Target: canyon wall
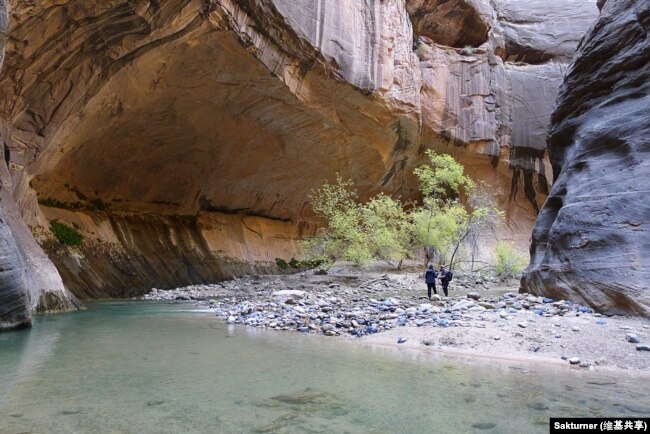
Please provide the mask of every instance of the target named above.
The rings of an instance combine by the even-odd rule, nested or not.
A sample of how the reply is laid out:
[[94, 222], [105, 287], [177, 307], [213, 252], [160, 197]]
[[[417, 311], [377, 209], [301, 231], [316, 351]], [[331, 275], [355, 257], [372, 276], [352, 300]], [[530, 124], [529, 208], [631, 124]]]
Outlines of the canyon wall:
[[531, 251], [531, 263], [522, 280], [524, 288], [532, 292], [560, 299], [574, 299], [590, 305], [601, 311], [614, 314], [631, 313], [650, 317], [650, 238], [647, 233], [650, 220], [650, 204], [648, 197], [650, 177], [650, 46], [647, 39], [650, 26], [650, 3], [638, 0], [608, 0], [604, 5], [599, 19], [582, 42], [562, 86], [552, 118], [549, 140], [550, 155], [555, 181], [545, 206], [541, 211], [534, 229]]
[[[401, 0], [345, 2], [282, 0], [59, 1], [45, 4], [11, 0], [5, 64], [0, 75], [0, 128], [11, 184], [10, 191], [21, 218], [54, 260], [67, 287], [81, 297], [137, 294], [147, 288], [220, 279], [270, 264], [277, 256], [295, 254], [297, 237], [318, 225], [307, 204], [307, 192], [338, 174], [355, 181], [363, 198], [382, 191], [408, 199], [418, 197], [413, 168], [424, 161], [424, 151], [429, 148], [453, 154], [467, 166], [470, 175], [493, 186], [508, 217], [503, 232], [523, 246], [551, 182], [544, 135], [564, 69], [581, 36], [598, 14], [594, 1], [581, 0], [540, 2], [474, 0], [470, 1]], [[52, 218], [76, 226], [88, 247], [70, 248], [54, 245], [49, 228]], [[99, 259], [90, 247], [102, 244], [119, 253], [119, 260]], [[260, 236], [239, 236], [250, 231], [241, 223], [252, 219], [258, 223]], [[227, 221], [230, 229], [215, 233], [208, 222]], [[263, 246], [271, 239], [283, 240], [274, 251]], [[207, 237], [232, 237], [237, 242], [206, 241]], [[159, 273], [165, 264], [185, 271]], [[122, 267], [125, 261], [135, 264], [135, 271]], [[149, 256], [157, 258], [147, 271]]]
[[[37, 244], [30, 231], [22, 219], [13, 197], [14, 188], [10, 171], [10, 148], [3, 143], [3, 157], [0, 163], [0, 330], [20, 328], [31, 324], [31, 312], [36, 311], [54, 311], [74, 309], [82, 307], [75, 297], [66, 290], [59, 274], [40, 246]], [[5, 44], [8, 38], [7, 5], [3, 0], [0, 3], [0, 68], [3, 64]], [[6, 125], [0, 128], [0, 137], [6, 137]]]

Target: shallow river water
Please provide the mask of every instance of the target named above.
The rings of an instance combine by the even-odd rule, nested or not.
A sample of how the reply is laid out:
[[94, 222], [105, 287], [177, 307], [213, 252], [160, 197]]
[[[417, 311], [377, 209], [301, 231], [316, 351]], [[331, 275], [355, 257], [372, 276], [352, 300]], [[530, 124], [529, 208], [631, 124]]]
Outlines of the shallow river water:
[[0, 433], [212, 433], [264, 432], [329, 433], [465, 433], [469, 432], [506, 433], [548, 432], [549, 416], [650, 416], [650, 395], [648, 380], [625, 376], [617, 378], [603, 373], [505, 363], [474, 365], [463, 361], [366, 348], [358, 344], [305, 335], [261, 330], [224, 324], [211, 314], [194, 311], [192, 305], [137, 302], [92, 303], [87, 312], [39, 317], [31, 330], [0, 334]]

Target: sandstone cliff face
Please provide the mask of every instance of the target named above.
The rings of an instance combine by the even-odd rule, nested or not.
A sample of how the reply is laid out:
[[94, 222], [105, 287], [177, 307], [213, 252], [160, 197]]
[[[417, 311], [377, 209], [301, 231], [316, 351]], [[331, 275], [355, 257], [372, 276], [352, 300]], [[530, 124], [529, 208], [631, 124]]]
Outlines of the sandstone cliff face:
[[[0, 330], [14, 329], [31, 325], [31, 312], [35, 310], [47, 310], [54, 311], [81, 307], [74, 297], [65, 290], [62, 280], [54, 266], [36, 242], [21, 217], [13, 198], [13, 186], [8, 166], [12, 150], [2, 145], [2, 159], [0, 163]], [[7, 34], [7, 11], [5, 2], [0, 0], [0, 69], [4, 59], [4, 50]]]
[[650, 238], [647, 233], [650, 222], [650, 203], [648, 199], [650, 164], [650, 45], [647, 38], [650, 25], [650, 6], [647, 1], [627, 0], [610, 0], [605, 3], [600, 17], [580, 46], [561, 89], [553, 115], [549, 141], [551, 162], [556, 180], [549, 197], [537, 220], [533, 235], [530, 265], [521, 283], [531, 292], [547, 294], [556, 298], [575, 299], [609, 313], [633, 313], [650, 316]]
[[[365, 197], [382, 190], [409, 198], [417, 192], [411, 170], [423, 160], [424, 149], [431, 147], [455, 154], [477, 179], [484, 179], [500, 192], [513, 238], [525, 243], [537, 209], [547, 194], [550, 169], [546, 167], [544, 133], [566, 59], [597, 12], [593, 0], [557, 1], [556, 8], [570, 4], [571, 21], [560, 27], [545, 19], [549, 6], [525, 9], [520, 2], [479, 0], [450, 2], [399, 0], [346, 2], [282, 0], [58, 1], [47, 5], [10, 1], [9, 39], [4, 69], [0, 76], [2, 141], [9, 151], [12, 193], [24, 220], [32, 229], [45, 228], [55, 212], [36, 203], [69, 209], [57, 218], [76, 223], [89, 241], [116, 242], [131, 261], [145, 264], [142, 253], [152, 254], [152, 247], [135, 235], [150, 221], [161, 247], [158, 264], [174, 264], [180, 257], [202, 272], [183, 273], [162, 283], [167, 285], [223, 277], [232, 272], [210, 247], [197, 256], [188, 249], [169, 248], [169, 232], [181, 233], [186, 246], [204, 243], [204, 223], [215, 218], [232, 222], [237, 233], [244, 218], [271, 219], [273, 230], [245, 242], [258, 255], [234, 255], [238, 261], [268, 261], [279, 255], [261, 246], [282, 233], [275, 225], [284, 224], [283, 255], [295, 251], [294, 236], [314, 225], [305, 200], [310, 189], [339, 173], [354, 180]], [[81, 296], [96, 295], [91, 285], [115, 292], [126, 284], [120, 271], [81, 252], [55, 256], [49, 249], [68, 286]], [[141, 288], [155, 283], [143, 264], [128, 285]], [[84, 214], [92, 221], [110, 222], [112, 235], [78, 223]]]

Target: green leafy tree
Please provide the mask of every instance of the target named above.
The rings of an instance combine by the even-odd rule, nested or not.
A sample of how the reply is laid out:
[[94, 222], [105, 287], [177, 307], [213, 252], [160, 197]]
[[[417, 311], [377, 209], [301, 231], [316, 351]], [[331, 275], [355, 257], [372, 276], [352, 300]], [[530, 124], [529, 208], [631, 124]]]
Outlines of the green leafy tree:
[[325, 260], [331, 263], [338, 259], [353, 261], [359, 264], [366, 264], [374, 259], [401, 260], [408, 255], [408, 249], [411, 239], [412, 227], [409, 214], [405, 211], [402, 202], [382, 194], [377, 195], [364, 204], [356, 202], [357, 194], [351, 182], [338, 176], [335, 184], [326, 183], [310, 193], [309, 198], [313, 211], [327, 222], [326, 226], [319, 229], [315, 237], [306, 240], [306, 249], [310, 258]]
[[[476, 184], [464, 173], [464, 167], [449, 155], [441, 155], [429, 150], [427, 154], [430, 163], [417, 167], [414, 172], [420, 183], [420, 188], [423, 198], [423, 207], [413, 211], [415, 226], [416, 242], [424, 246], [427, 264], [436, 254], [444, 262], [448, 262], [452, 268], [462, 245], [469, 245], [472, 257], [472, 265], [479, 246], [479, 240], [487, 234], [493, 233], [497, 224], [503, 218], [503, 214], [498, 208], [495, 196], [484, 183]], [[462, 190], [468, 199], [466, 206], [458, 202]]]
[[500, 242], [496, 246], [496, 257], [497, 261], [496, 266], [496, 274], [502, 279], [515, 278], [520, 276], [526, 265], [527, 261], [526, 256], [516, 249], [512, 243]]
[[[363, 264], [376, 259], [397, 260], [399, 269], [403, 259], [409, 257], [414, 245], [424, 246], [427, 263], [437, 256], [452, 267], [460, 250], [469, 247], [474, 258], [481, 238], [494, 230], [497, 224], [503, 217], [503, 213], [498, 210], [495, 197], [488, 187], [482, 184], [476, 185], [464, 172], [464, 167], [449, 155], [440, 155], [428, 150], [429, 163], [415, 168], [424, 205], [405, 204], [382, 193], [373, 197], [365, 203], [359, 203], [357, 193], [352, 182], [338, 176], [334, 184], [326, 183], [311, 192], [309, 200], [315, 213], [325, 221], [326, 225], [318, 230], [316, 235], [305, 242], [310, 259], [332, 262], [338, 259], [348, 260]], [[467, 199], [465, 204], [460, 202], [461, 191]]]
[[413, 230], [411, 217], [400, 200], [391, 198], [382, 193], [374, 197], [361, 207], [362, 223], [363, 230], [366, 234], [372, 256], [390, 261], [395, 260], [399, 261], [397, 268], [401, 267], [402, 260], [409, 256]]
[[467, 225], [468, 217], [462, 206], [458, 204], [461, 188], [471, 190], [474, 185], [473, 181], [465, 174], [463, 166], [451, 156], [446, 154], [438, 154], [431, 150], [426, 151], [430, 163], [415, 168], [414, 173], [419, 181], [419, 188], [423, 198], [424, 207], [427, 211], [416, 211], [417, 241], [424, 246], [425, 251], [426, 263], [430, 262], [436, 253], [442, 254], [452, 238], [456, 239], [464, 232], [462, 228]]

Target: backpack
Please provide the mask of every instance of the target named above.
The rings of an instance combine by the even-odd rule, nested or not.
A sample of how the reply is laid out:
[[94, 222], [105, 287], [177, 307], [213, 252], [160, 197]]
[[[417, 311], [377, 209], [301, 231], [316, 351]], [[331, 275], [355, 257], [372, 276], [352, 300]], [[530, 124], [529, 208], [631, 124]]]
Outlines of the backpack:
[[449, 270], [446, 274], [446, 279], [449, 283], [451, 281], [453, 277], [453, 273], [450, 271]]

